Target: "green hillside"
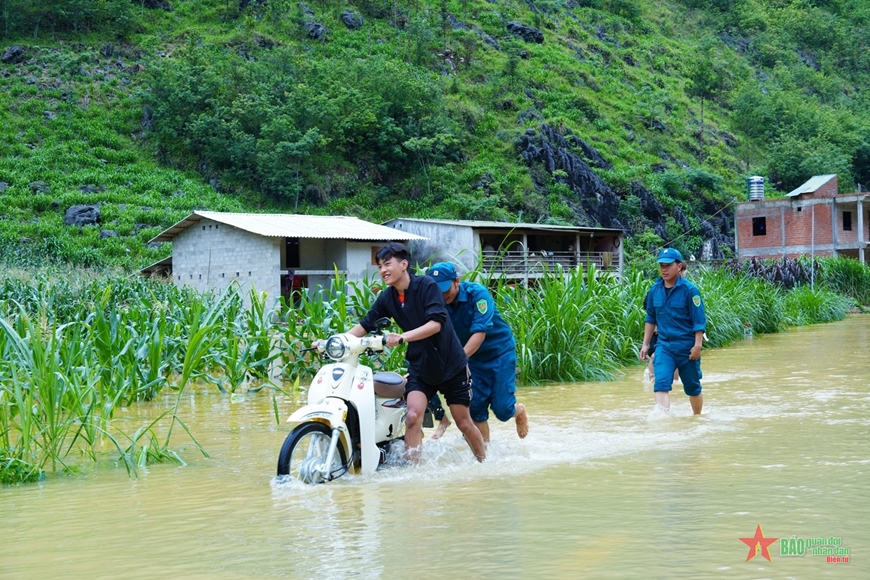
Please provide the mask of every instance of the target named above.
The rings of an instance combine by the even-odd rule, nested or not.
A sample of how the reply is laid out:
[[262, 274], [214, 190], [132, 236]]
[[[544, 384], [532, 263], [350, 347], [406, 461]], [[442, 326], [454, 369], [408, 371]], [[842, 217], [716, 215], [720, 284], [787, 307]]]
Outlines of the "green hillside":
[[[628, 257], [639, 259], [666, 242], [694, 255], [724, 259], [733, 251], [733, 202], [742, 199], [747, 176], [766, 176], [768, 196], [788, 191], [815, 174], [837, 173], [842, 192], [870, 184], [870, 98], [862, 89], [870, 84], [870, 5], [863, 0], [584, 0], [529, 2], [363, 0], [356, 3], [231, 0], [3, 0], [0, 6], [0, 254], [4, 262], [26, 267], [56, 262], [135, 269], [168, 255], [168, 246], [148, 247], [149, 239], [194, 209], [347, 214], [379, 222], [397, 216], [505, 220], [622, 227], [629, 233]], [[67, 225], [73, 207], [89, 225]]]

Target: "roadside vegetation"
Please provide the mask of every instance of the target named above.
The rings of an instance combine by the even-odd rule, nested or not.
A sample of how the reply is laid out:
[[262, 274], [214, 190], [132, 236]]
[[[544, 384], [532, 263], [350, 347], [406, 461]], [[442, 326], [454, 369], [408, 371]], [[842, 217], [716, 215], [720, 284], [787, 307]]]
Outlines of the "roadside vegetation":
[[[348, 330], [373, 303], [380, 280], [351, 283], [346, 291], [343, 281], [303, 299], [299, 304], [268, 310], [263, 295], [251, 292], [249, 309], [236, 291], [203, 295], [163, 282], [88, 271], [62, 272], [50, 269], [35, 273], [6, 270], [0, 290], [0, 483], [18, 483], [86, 471], [110, 456], [134, 478], [149, 465], [164, 462], [185, 463], [177, 451], [178, 436], [192, 441], [202, 454], [208, 455], [185, 424], [179, 404], [191, 385], [214, 388], [229, 397], [239, 393], [258, 393], [271, 398], [276, 424], [279, 420], [278, 399], [302, 388], [319, 366], [319, 361], [302, 351], [313, 339]], [[496, 300], [518, 341], [520, 384], [609, 380], [636, 361], [645, 318], [641, 303], [653, 277], [635, 271], [619, 283], [597, 271], [554, 271], [530, 287], [496, 284]], [[854, 305], [867, 301], [864, 294], [839, 295], [845, 288], [865, 292], [870, 285], [870, 269], [850, 259], [756, 263], [752, 273], [700, 266], [688, 274], [701, 287], [707, 309], [710, 346], [717, 347], [743, 339], [746, 335], [779, 332], [791, 326], [841, 320]], [[121, 408], [160, 398], [171, 401], [166, 412], [138, 426], [118, 419]], [[373, 362], [376, 368], [401, 369], [404, 354], [400, 348]], [[811, 275], [782, 284], [763, 277], [785, 270]], [[469, 275], [486, 281], [485, 271]]]

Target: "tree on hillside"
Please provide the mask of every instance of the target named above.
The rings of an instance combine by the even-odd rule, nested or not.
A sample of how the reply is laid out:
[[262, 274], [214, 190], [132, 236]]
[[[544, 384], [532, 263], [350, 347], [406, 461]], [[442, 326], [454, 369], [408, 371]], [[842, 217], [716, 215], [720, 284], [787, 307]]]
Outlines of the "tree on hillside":
[[704, 156], [704, 133], [705, 129], [704, 114], [705, 101], [712, 100], [718, 100], [726, 86], [726, 71], [724, 65], [713, 53], [712, 48], [709, 44], [690, 65], [687, 76], [688, 80], [686, 88], [687, 94], [691, 97], [700, 99], [700, 129], [698, 134], [699, 146], [699, 162], [703, 162]]

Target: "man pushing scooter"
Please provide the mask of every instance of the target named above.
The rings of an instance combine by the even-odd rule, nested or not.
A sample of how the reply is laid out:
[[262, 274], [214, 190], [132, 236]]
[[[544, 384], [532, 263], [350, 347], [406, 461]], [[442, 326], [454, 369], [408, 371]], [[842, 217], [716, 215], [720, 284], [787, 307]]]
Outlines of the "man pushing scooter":
[[386, 341], [387, 347], [394, 347], [404, 342], [408, 343], [406, 354], [409, 372], [405, 393], [407, 408], [405, 441], [407, 458], [413, 463], [419, 462], [422, 446], [422, 424], [428, 402], [437, 392], [443, 394], [452, 415], [478, 461], [485, 460], [485, 446], [483, 436], [471, 418], [469, 410], [472, 395], [471, 381], [466, 354], [455, 333], [440, 290], [432, 278], [425, 276], [414, 276], [409, 270], [409, 253], [403, 244], [390, 243], [377, 252], [376, 257], [380, 275], [389, 288], [379, 294], [371, 309], [361, 321], [348, 332], [353, 336], [362, 337], [375, 328], [375, 321], [383, 317], [391, 317], [402, 330], [402, 334], [388, 333]]
[[[518, 436], [524, 439], [529, 433], [528, 414], [524, 405], [516, 401], [516, 342], [510, 327], [502, 317], [489, 290], [482, 285], [469, 281], [461, 282], [453, 262], [439, 262], [429, 268], [426, 274], [435, 280], [444, 298], [451, 321], [466, 354], [473, 379], [473, 396], [470, 411], [471, 417], [479, 429], [486, 444], [490, 442], [489, 409], [493, 411], [498, 420], [505, 422], [514, 418]], [[441, 425], [433, 438], [440, 437], [449, 424], [442, 419]], [[440, 408], [440, 401], [430, 401], [430, 407]]]

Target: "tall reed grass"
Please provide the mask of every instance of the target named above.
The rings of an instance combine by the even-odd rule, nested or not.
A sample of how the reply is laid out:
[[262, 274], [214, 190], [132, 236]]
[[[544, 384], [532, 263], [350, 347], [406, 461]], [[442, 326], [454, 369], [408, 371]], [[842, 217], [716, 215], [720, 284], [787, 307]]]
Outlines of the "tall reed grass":
[[837, 294], [851, 298], [860, 306], [870, 305], [870, 269], [865, 264], [853, 259], [831, 258], [826, 257], [817, 259], [820, 265], [820, 285]]
[[513, 285], [501, 279], [494, 280], [497, 306], [513, 330], [518, 345], [517, 352], [521, 383], [534, 384], [551, 381], [572, 382], [609, 379], [636, 354], [633, 337], [642, 334], [643, 318], [640, 306], [644, 290], [638, 275], [621, 283], [606, 275], [602, 275], [593, 268], [585, 275], [581, 267], [567, 272], [557, 266], [529, 286]]

